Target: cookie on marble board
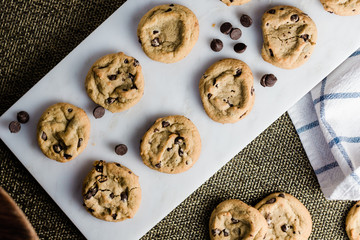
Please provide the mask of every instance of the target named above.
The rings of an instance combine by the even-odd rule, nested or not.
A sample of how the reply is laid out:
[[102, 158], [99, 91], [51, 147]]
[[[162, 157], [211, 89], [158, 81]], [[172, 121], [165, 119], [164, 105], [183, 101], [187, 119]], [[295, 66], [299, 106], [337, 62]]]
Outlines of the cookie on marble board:
[[264, 217], [266, 220], [268, 225], [268, 229], [265, 240], [266, 239], [270, 240], [275, 239], [291, 239], [295, 240], [306, 239], [310, 236], [312, 228], [312, 223], [311, 216], [309, 212], [303, 204], [297, 199], [291, 195], [283, 192], [273, 193], [266, 197], [257, 204], [255, 206]]
[[201, 79], [199, 85], [199, 91], [203, 106], [208, 116], [214, 121], [222, 123], [235, 123], [249, 114], [254, 104], [255, 96], [253, 85], [253, 76], [251, 71], [247, 64], [237, 59], [224, 59], [215, 63], [206, 70]]
[[210, 239], [215, 240], [235, 240], [239, 239], [248, 240], [263, 240], [268, 229], [266, 221], [264, 217], [260, 214], [258, 210], [250, 206], [239, 200], [235, 199], [232, 199], [221, 202], [213, 211], [210, 218], [209, 227]]
[[144, 135], [141, 140], [140, 149], [140, 153], [143, 160], [144, 164], [151, 168], [160, 172], [169, 173], [173, 174], [183, 172], [191, 168], [199, 158], [201, 150], [201, 142], [200, 135], [195, 125], [187, 118], [176, 114], [175, 116], [169, 116], [157, 119], [155, 122]]
[[345, 226], [346, 224], [346, 231], [348, 236], [350, 240], [360, 240], [360, 201], [359, 201], [351, 208], [347, 215], [346, 221]]
[[347, 16], [356, 15], [360, 14], [360, 1], [358, 0], [348, 0], [344, 1], [336, 0], [320, 0], [325, 10], [331, 13], [333, 13], [342, 16]]
[[69, 103], [58, 103], [49, 107], [42, 115], [39, 120], [37, 127], [37, 140], [41, 150], [49, 158], [61, 162], [66, 162], [72, 160], [84, 150], [88, 142], [90, 134], [90, 122], [88, 117], [84, 110]]
[[199, 25], [197, 17], [191, 10], [184, 6], [177, 4], [167, 4], [154, 7], [143, 16], [138, 25], [137, 33], [139, 41], [146, 55], [153, 60], [165, 63], [173, 63], [179, 61], [188, 55], [198, 40], [199, 32]]
[[251, 1], [252, 0], [219, 0], [224, 3], [228, 6], [241, 5], [242, 5]]
[[114, 162], [106, 162], [102, 160], [98, 161], [95, 161], [93, 165], [94, 167], [84, 180], [82, 193], [83, 197], [84, 205], [88, 212], [97, 218], [107, 221], [114, 222], [122, 221], [133, 217], [138, 210], [141, 202], [141, 188], [139, 182], [139, 177], [126, 167]]
[[286, 69], [291, 69], [299, 67], [309, 59], [315, 47], [317, 40], [317, 29], [315, 24], [310, 17], [299, 9], [291, 6], [276, 6], [266, 11], [263, 16], [262, 19], [263, 45], [261, 54], [264, 60], [275, 66]]
[[130, 56], [125, 55], [122, 51], [104, 56], [97, 60], [90, 69], [86, 77], [85, 85], [88, 96], [97, 104], [112, 112], [120, 112], [128, 109], [138, 103], [143, 95], [144, 91], [144, 80], [141, 67], [138, 60]]

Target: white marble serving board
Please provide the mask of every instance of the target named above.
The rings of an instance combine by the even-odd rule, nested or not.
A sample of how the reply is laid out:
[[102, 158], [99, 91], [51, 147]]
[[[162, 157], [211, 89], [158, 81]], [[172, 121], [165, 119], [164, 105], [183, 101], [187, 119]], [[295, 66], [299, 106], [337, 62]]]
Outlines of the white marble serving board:
[[[200, 25], [200, 37], [191, 53], [182, 61], [172, 64], [164, 64], [150, 60], [143, 52], [138, 42], [136, 34], [137, 25], [142, 15], [155, 5], [170, 2], [163, 0], [151, 1], [129, 0], [89, 36], [3, 115], [0, 120], [0, 137], [67, 215], [88, 239], [111, 239], [115, 236], [125, 239], [138, 239], [187, 197], [314, 86], [360, 46], [360, 16], [342, 17], [326, 13], [318, 0], [308, 1], [254, 0], [247, 4], [237, 7], [228, 7], [217, 0], [176, 0], [169, 3], [178, 3], [188, 6], [197, 15]], [[307, 63], [295, 70], [285, 70], [277, 68], [263, 61], [260, 55], [262, 40], [260, 25], [262, 13], [270, 7], [280, 4], [292, 4], [306, 12], [315, 22], [318, 28], [318, 42], [313, 54]], [[142, 201], [140, 209], [134, 218], [123, 222], [111, 223], [93, 218], [82, 206], [81, 188], [83, 179], [91, 168], [93, 161], [99, 159], [118, 162], [130, 168], [139, 176], [142, 189]], [[234, 124], [222, 124], [212, 121], [206, 114], [202, 106], [198, 91], [198, 82], [203, 72], [214, 62], [225, 57], [237, 58], [246, 62], [254, 73], [256, 98], [254, 108], [246, 118]], [[92, 112], [95, 105], [88, 97], [84, 88], [84, 80], [88, 70], [94, 61], [103, 55], [121, 50], [138, 59], [142, 65], [145, 82], [145, 94], [139, 103], [127, 111], [114, 114], [107, 112], [102, 119], [94, 119]], [[139, 154], [139, 139], [158, 117], [180, 113], [191, 119], [199, 130], [202, 141], [202, 151], [198, 162], [188, 171], [182, 174], [170, 175], [157, 172], [144, 165]], [[36, 124], [42, 112], [50, 105], [58, 102], [68, 102], [85, 109], [91, 120], [91, 138], [85, 151], [73, 161], [66, 163], [61, 163], [48, 159], [41, 153], [36, 141]], [[245, 53], [238, 54], [233, 51], [233, 45], [237, 42], [220, 33], [219, 25], [229, 20], [233, 25], [242, 29], [243, 35], [239, 41], [246, 43], [248, 47]], [[24, 125], [19, 133], [11, 134], [8, 129], [9, 122], [16, 119], [16, 113], [21, 110], [27, 110], [31, 117], [30, 122]], [[273, 88], [263, 88], [258, 81], [264, 73], [274, 73], [279, 79]], [[255, 20], [253, 26], [249, 28], [240, 27], [239, 18], [243, 12], [249, 15]], [[212, 38], [220, 38], [224, 43], [224, 49], [218, 53], [212, 52], [209, 46]], [[114, 152], [114, 146], [119, 143], [127, 144], [129, 151], [125, 156], [117, 156]]]

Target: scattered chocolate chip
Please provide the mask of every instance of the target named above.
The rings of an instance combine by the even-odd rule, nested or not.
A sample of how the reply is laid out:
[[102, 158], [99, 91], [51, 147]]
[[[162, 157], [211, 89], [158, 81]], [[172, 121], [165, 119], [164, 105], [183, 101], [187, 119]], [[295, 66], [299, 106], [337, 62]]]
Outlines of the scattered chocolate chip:
[[284, 8], [280, 8], [280, 10], [284, 10]]
[[295, 14], [291, 16], [290, 19], [290, 20], [294, 22], [298, 22], [299, 20], [299, 16], [296, 14]]
[[274, 86], [277, 81], [277, 79], [275, 75], [271, 74], [266, 74], [261, 78], [260, 83], [263, 87], [270, 87]]
[[356, 208], [360, 207], [359, 203], [357, 206], [356, 204]]
[[166, 127], [170, 126], [170, 123], [166, 121], [163, 121], [162, 123], [162, 127]]
[[272, 49], [269, 49], [270, 56], [273, 57], [274, 57], [274, 55]]
[[242, 69], [237, 69], [235, 75], [233, 76], [238, 77], [242, 74]]
[[210, 99], [212, 95], [211, 93], [208, 93], [207, 97], [209, 98], [207, 99]]
[[234, 40], [238, 40], [241, 36], [242, 35], [242, 31], [238, 28], [233, 28], [230, 33], [230, 38]]
[[22, 123], [23, 124], [28, 122], [30, 117], [29, 118], [29, 114], [25, 111], [21, 111], [17, 113], [17, 118], [18, 122]]
[[237, 53], [243, 53], [246, 49], [247, 47], [248, 46], [243, 43], [238, 43], [234, 45], [234, 51]]
[[88, 210], [90, 213], [94, 212], [94, 210], [90, 208], [88, 208]]
[[73, 155], [65, 154], [64, 155], [65, 159], [70, 159], [72, 156]]
[[89, 199], [94, 196], [95, 196], [98, 191], [98, 188], [96, 184], [94, 187], [89, 189], [87, 193], [85, 194], [85, 198], [88, 199]]
[[250, 95], [253, 95], [255, 91], [254, 87], [252, 85], [251, 89], [250, 93], [252, 94]]
[[182, 157], [184, 153], [182, 149], [180, 148], [179, 147], [178, 153], [180, 157]]
[[184, 140], [184, 138], [179, 136], [175, 138], [174, 143], [177, 144], [181, 144]]
[[106, 103], [109, 104], [110, 104], [114, 103], [116, 99], [114, 98], [113, 98], [110, 97], [106, 99]]
[[173, 10], [170, 8], [168, 9], [164, 12], [169, 12]]
[[79, 138], [78, 141], [77, 147], [80, 148], [78, 147], [82, 147], [81, 146], [83, 139], [84, 138]]
[[129, 72], [128, 77], [133, 81], [135, 79], [135, 75], [134, 75], [130, 73]]
[[98, 106], [94, 108], [93, 112], [93, 116], [97, 119], [103, 117], [105, 113], [105, 109], [101, 106]]
[[108, 196], [113, 199], [115, 197], [114, 193], [112, 193]]
[[272, 198], [268, 200], [267, 199], [266, 204], [271, 204], [275, 202], [276, 200], [276, 198]]
[[62, 147], [60, 145], [56, 144], [54, 146], [53, 144], [53, 149], [55, 153], [60, 153], [62, 149]]
[[117, 155], [124, 155], [126, 154], [128, 149], [126, 145], [124, 144], [120, 144], [115, 146], [115, 151]]
[[128, 196], [126, 192], [122, 192], [120, 196], [121, 197], [121, 201], [125, 201], [124, 202], [128, 200]]
[[280, 197], [285, 198], [285, 195], [282, 193], [281, 193], [277, 196]]
[[281, 226], [281, 230], [284, 232], [286, 232], [288, 230], [288, 226], [285, 224]]
[[221, 40], [219, 39], [213, 39], [211, 42], [210, 46], [213, 51], [218, 52], [222, 50], [223, 48], [223, 44]]
[[47, 136], [45, 132], [42, 132], [41, 138], [45, 141], [47, 140]]
[[138, 41], [141, 45], [142, 43], [142, 42], [140, 38], [138, 36]]
[[152, 40], [151, 41], [151, 45], [154, 47], [158, 47], [160, 44], [159, 38], [155, 37], [157, 38], [155, 38]]
[[114, 81], [112, 80], [116, 80], [117, 75], [115, 74], [113, 75], [109, 75], [107, 76], [109, 80]]
[[160, 32], [158, 30], [154, 30], [153, 33], [154, 34], [156, 34]]
[[130, 174], [132, 174], [132, 172], [130, 171], [127, 172]]
[[21, 127], [20, 123], [17, 121], [12, 121], [11, 123], [10, 121], [9, 128], [10, 132], [12, 133], [16, 133], [20, 131]]
[[234, 224], [235, 224], [240, 222], [240, 220], [233, 218], [231, 218], [231, 222]]
[[99, 162], [99, 164], [95, 166], [95, 170], [98, 172], [103, 173], [103, 167], [102, 162]]
[[162, 166], [160, 165], [162, 164], [159, 163], [155, 164], [155, 166], [156, 168], [160, 168]]
[[185, 165], [189, 165], [189, 162], [188, 161], [184, 162], [187, 164]]
[[97, 181], [101, 183], [105, 182], [106, 180], [107, 182], [107, 176], [103, 175], [100, 175], [96, 177]]
[[302, 38], [305, 42], [309, 39], [309, 35], [308, 34], [304, 34], [299, 37]]
[[70, 113], [74, 110], [71, 108], [69, 108], [68, 111]]
[[227, 22], [223, 23], [220, 27], [220, 31], [224, 34], [228, 35], [231, 31], [232, 27], [232, 24], [230, 22]]
[[115, 213], [113, 214], [112, 215], [113, 219], [116, 220], [117, 216], [117, 214]]
[[249, 27], [251, 26], [253, 22], [251, 17], [245, 14], [243, 14], [240, 19], [241, 24], [245, 27]]
[[214, 228], [216, 229], [211, 229], [211, 232], [213, 236], [220, 235], [221, 231], [220, 229]]
[[229, 232], [226, 228], [225, 230], [224, 228], [223, 233], [225, 237], [229, 236]]
[[124, 62], [126, 64], [130, 63], [129, 62], [128, 59], [125, 59]]
[[133, 63], [134, 67], [135, 67], [139, 65], [139, 61], [136, 59], [134, 59], [134, 65]]
[[175, 5], [173, 4], [168, 5], [172, 7]]
[[167, 151], [169, 151], [173, 148], [167, 148]]
[[116, 166], [121, 167], [121, 164], [117, 163], [116, 162]]
[[273, 14], [275, 14], [276, 10], [275, 12], [275, 9], [270, 9], [268, 12], [268, 13]]
[[155, 132], [159, 132], [159, 129], [155, 128], [154, 131]]

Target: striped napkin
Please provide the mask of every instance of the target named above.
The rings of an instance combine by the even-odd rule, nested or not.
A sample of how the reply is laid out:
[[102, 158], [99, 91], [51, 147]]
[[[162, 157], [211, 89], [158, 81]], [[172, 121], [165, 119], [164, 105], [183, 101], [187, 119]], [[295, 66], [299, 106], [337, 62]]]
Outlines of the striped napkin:
[[303, 145], [307, 155], [314, 170], [322, 190], [327, 199], [336, 200], [360, 200], [360, 48], [345, 61], [290, 109], [288, 111]]

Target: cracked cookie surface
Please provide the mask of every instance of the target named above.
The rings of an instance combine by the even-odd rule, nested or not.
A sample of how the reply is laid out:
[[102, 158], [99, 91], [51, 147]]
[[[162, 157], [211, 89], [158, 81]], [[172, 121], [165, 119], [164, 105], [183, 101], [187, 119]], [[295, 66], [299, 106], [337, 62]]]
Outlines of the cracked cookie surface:
[[72, 160], [84, 150], [87, 144], [90, 133], [90, 122], [84, 110], [68, 103], [58, 103], [49, 107], [41, 116], [37, 126], [37, 140], [41, 150], [49, 158], [61, 162], [66, 162]]
[[112, 162], [110, 163], [101, 160], [94, 162], [94, 168], [89, 173], [85, 179], [83, 185], [83, 189], [82, 193], [85, 207], [86, 207], [87, 211], [97, 218], [107, 221], [116, 222], [125, 220], [133, 217], [139, 208], [141, 200], [141, 190], [139, 182], [139, 177], [136, 175], [129, 169], [117, 163]]
[[258, 210], [250, 206], [239, 200], [234, 199], [224, 201], [217, 206], [213, 211], [210, 218], [209, 228], [210, 234], [210, 238], [213, 240], [219, 240], [223, 239], [230, 240], [235, 240], [239, 239], [246, 240], [263, 240], [265, 235], [267, 231], [267, 225], [266, 221], [262, 215], [260, 214]]
[[276, 6], [265, 12], [262, 18], [263, 44], [261, 54], [264, 60], [280, 68], [289, 69], [297, 68], [306, 62], [310, 57], [316, 44], [317, 38], [317, 31], [316, 26], [310, 17], [299, 9], [291, 6]]
[[360, 0], [320, 0], [325, 10], [331, 13], [332, 13], [343, 16], [347, 16], [356, 15], [360, 14]]
[[144, 135], [141, 141], [140, 148], [140, 153], [145, 165], [155, 170], [166, 173], [178, 173], [183, 172], [191, 168], [199, 158], [201, 147], [201, 141], [199, 133], [196, 127], [187, 117], [176, 115], [157, 119], [147, 132]]
[[238, 121], [250, 113], [255, 100], [255, 95], [253, 85], [253, 75], [248, 65], [241, 61], [236, 59], [224, 59], [215, 63], [209, 68], [205, 72], [202, 77], [199, 84], [199, 90], [204, 109], [209, 117], [216, 122], [225, 123], [233, 123]]
[[250, 2], [252, 0], [219, 0], [222, 2], [226, 4], [227, 6], [240, 5]]
[[112, 112], [118, 112], [126, 110], [138, 103], [142, 96], [144, 91], [144, 80], [140, 64], [135, 58], [128, 56], [121, 52], [117, 53], [111, 54], [102, 57], [95, 62], [89, 71], [86, 77], [85, 85], [88, 96], [97, 104]]
[[358, 201], [350, 210], [347, 215], [346, 222], [346, 231], [348, 236], [350, 240], [360, 240], [360, 201]]
[[256, 204], [255, 208], [259, 210], [266, 220], [268, 225], [268, 230], [265, 239], [270, 240], [280, 239], [284, 239], [301, 240], [308, 239], [311, 233], [312, 227], [312, 222], [310, 214], [304, 205], [297, 199], [290, 194], [282, 193], [273, 193], [266, 197], [257, 204]]
[[199, 33], [199, 23], [194, 13], [189, 9], [184, 6], [176, 4], [167, 4], [154, 7], [143, 16], [139, 23], [137, 33], [141, 45], [146, 55], [153, 60], [165, 63], [171, 63], [179, 61], [188, 55], [194, 46], [198, 39]]

